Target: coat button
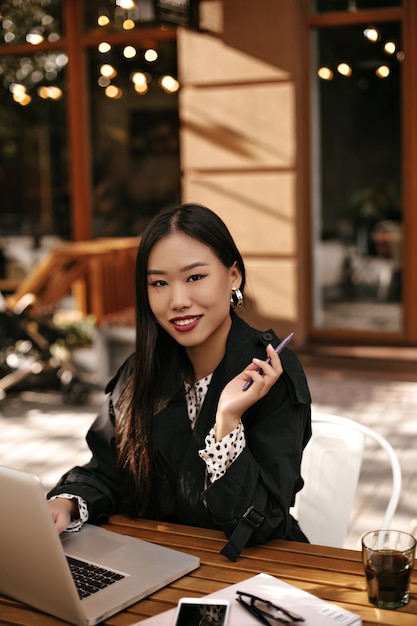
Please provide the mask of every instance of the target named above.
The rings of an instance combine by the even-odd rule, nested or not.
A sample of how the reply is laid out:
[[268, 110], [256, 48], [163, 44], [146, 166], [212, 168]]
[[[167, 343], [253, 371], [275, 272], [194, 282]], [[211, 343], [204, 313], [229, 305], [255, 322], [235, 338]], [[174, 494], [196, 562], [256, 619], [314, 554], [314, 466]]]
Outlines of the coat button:
[[263, 340], [269, 343], [270, 342], [274, 339], [274, 335], [272, 333], [268, 332], [263, 332], [261, 336]]

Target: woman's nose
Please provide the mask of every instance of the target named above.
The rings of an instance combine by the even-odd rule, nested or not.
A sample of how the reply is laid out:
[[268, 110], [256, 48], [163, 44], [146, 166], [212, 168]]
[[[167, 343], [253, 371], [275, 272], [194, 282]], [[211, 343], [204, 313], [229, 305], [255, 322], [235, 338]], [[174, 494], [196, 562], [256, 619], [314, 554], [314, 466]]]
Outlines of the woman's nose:
[[176, 311], [181, 311], [188, 307], [190, 304], [186, 291], [183, 287], [173, 287], [171, 295], [171, 308]]

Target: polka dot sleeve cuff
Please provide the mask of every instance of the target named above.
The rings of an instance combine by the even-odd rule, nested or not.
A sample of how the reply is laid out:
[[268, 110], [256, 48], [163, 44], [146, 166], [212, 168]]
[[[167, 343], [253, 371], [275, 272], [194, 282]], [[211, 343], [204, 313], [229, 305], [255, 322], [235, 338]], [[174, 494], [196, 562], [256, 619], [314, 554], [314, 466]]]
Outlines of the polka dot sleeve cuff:
[[240, 454], [246, 446], [246, 442], [243, 424], [241, 422], [234, 430], [219, 441], [215, 442], [215, 426], [210, 430], [205, 439], [206, 448], [199, 451], [200, 457], [205, 461], [207, 468], [207, 476], [210, 482], [213, 483], [224, 475], [227, 470]]
[[78, 519], [73, 519], [69, 525], [65, 530], [68, 532], [74, 532], [80, 529], [88, 520], [88, 510], [87, 505], [83, 498], [70, 494], [64, 494], [66, 493], [51, 497], [51, 500], [58, 498], [74, 499], [77, 500], [78, 505], [79, 517]]

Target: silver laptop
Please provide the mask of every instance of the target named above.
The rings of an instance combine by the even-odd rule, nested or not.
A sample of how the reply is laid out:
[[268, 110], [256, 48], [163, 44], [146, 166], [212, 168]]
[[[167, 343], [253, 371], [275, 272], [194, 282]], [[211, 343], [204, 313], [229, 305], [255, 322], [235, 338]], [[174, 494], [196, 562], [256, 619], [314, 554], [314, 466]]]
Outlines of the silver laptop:
[[[80, 626], [96, 624], [195, 569], [199, 566], [199, 558], [148, 542], [111, 532], [105, 529], [87, 524], [78, 532], [58, 535], [53, 524], [39, 477], [0, 465], [0, 593], [6, 595], [59, 618]], [[90, 566], [86, 577], [87, 591], [78, 591], [68, 560], [77, 570], [79, 560]], [[100, 576], [100, 582], [92, 582], [98, 572]], [[101, 567], [111, 572], [103, 576]]]

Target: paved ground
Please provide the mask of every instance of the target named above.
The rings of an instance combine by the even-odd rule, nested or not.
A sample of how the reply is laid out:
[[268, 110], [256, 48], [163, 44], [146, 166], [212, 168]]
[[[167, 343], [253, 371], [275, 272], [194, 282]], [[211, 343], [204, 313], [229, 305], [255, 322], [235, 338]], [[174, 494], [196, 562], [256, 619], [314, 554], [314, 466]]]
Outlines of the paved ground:
[[[396, 379], [395, 371], [391, 373], [391, 379], [371, 373], [358, 374], [310, 368], [306, 367], [313, 399], [313, 409], [327, 413], [335, 413], [353, 418], [375, 429], [390, 440], [399, 457], [403, 474], [403, 490], [401, 499], [394, 521], [394, 527], [409, 531], [417, 531], [417, 383]], [[87, 404], [78, 407], [64, 405], [60, 393], [24, 392], [17, 396], [9, 396], [0, 404], [0, 463], [33, 472], [40, 476], [46, 489], [53, 485], [63, 472], [75, 463], [82, 463], [88, 459], [89, 455], [84, 439], [85, 433], [95, 416], [103, 397], [101, 392], [92, 393]], [[379, 526], [390, 487], [390, 474], [382, 458], [369, 447], [361, 476], [359, 490], [345, 547], [359, 548], [359, 539], [364, 532]]]

